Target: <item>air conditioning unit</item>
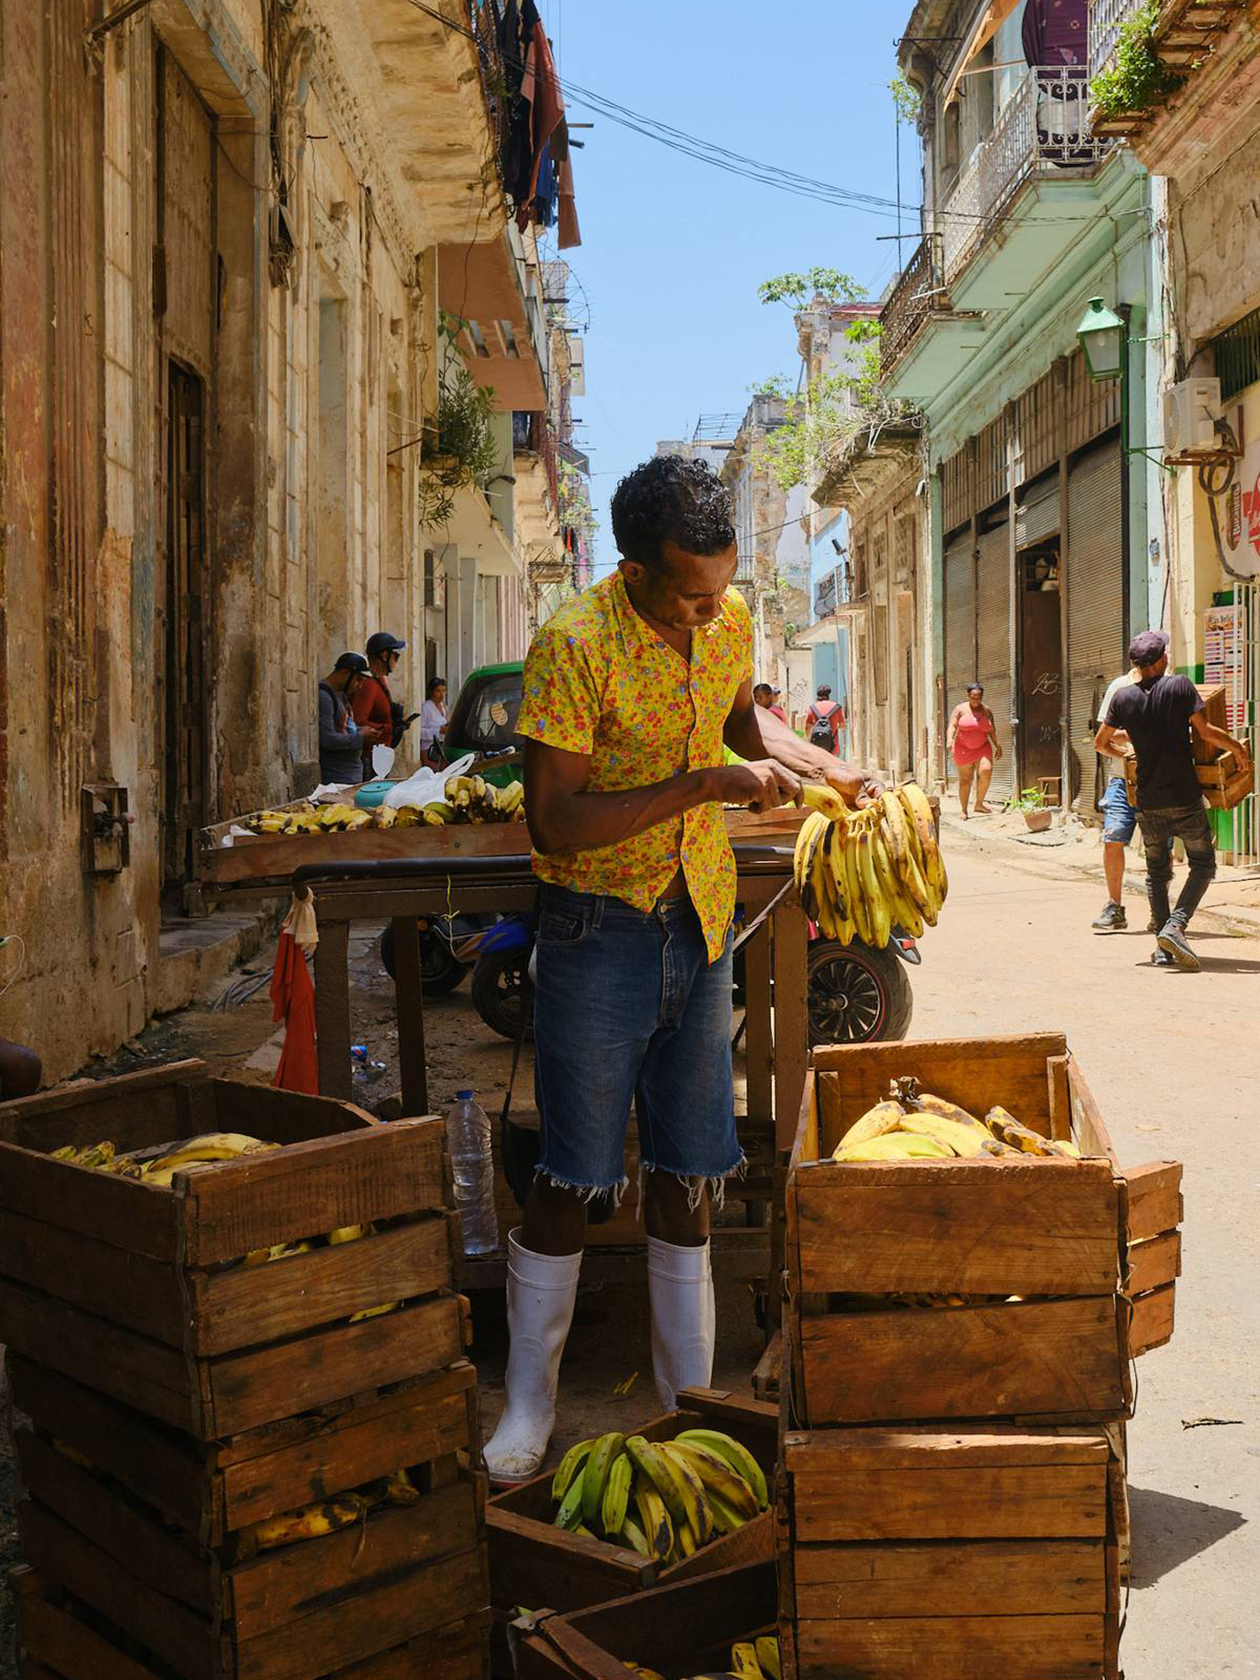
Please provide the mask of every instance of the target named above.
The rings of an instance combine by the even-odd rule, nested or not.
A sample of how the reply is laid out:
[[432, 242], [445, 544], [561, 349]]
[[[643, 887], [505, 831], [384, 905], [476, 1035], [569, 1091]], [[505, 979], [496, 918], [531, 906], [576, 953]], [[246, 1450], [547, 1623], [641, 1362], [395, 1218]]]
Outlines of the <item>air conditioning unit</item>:
[[1215, 424], [1222, 414], [1220, 383], [1218, 378], [1194, 378], [1183, 381], [1167, 390], [1164, 396], [1164, 435], [1165, 449], [1170, 456], [1215, 454], [1222, 447]]

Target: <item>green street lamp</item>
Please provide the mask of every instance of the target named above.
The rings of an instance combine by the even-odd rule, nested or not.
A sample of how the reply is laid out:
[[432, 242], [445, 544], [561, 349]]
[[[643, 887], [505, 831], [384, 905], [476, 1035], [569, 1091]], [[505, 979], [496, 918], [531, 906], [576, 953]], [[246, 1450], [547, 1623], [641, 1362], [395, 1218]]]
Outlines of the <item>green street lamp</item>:
[[1098, 382], [1119, 379], [1127, 372], [1127, 323], [1109, 307], [1100, 296], [1090, 300], [1088, 308], [1077, 329], [1077, 334], [1092, 381]]

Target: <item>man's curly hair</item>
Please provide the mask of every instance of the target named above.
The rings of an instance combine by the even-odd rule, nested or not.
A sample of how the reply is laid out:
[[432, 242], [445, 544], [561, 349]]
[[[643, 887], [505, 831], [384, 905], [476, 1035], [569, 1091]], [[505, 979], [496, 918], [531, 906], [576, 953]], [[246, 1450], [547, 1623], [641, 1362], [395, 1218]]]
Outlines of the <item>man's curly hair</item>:
[[657, 569], [663, 569], [663, 544], [668, 540], [687, 553], [708, 557], [729, 549], [736, 541], [728, 492], [706, 464], [677, 455], [663, 455], [645, 462], [619, 482], [611, 502], [611, 519], [618, 550], [624, 558]]

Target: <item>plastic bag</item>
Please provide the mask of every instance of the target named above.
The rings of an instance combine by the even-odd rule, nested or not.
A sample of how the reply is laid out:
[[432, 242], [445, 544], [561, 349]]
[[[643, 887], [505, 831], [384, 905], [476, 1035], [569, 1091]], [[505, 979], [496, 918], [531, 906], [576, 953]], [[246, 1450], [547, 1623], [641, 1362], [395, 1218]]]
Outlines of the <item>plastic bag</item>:
[[444, 800], [446, 782], [454, 777], [467, 774], [476, 760], [476, 754], [470, 754], [438, 771], [425, 766], [406, 780], [397, 784], [386, 794], [382, 802], [386, 807], [399, 808], [406, 806], [419, 807]]

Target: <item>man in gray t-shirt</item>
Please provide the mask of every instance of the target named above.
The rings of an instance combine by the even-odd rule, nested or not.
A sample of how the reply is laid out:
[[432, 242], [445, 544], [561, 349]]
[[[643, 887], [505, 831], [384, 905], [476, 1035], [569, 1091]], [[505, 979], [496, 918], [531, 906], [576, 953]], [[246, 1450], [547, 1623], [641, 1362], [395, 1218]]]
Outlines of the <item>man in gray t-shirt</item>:
[[[1186, 937], [1186, 928], [1216, 872], [1215, 848], [1191, 749], [1191, 732], [1220, 751], [1232, 751], [1240, 768], [1250, 763], [1247, 748], [1207, 721], [1202, 700], [1190, 679], [1168, 672], [1167, 637], [1159, 632], [1143, 632], [1130, 643], [1130, 659], [1139, 672], [1139, 681], [1116, 691], [1094, 741], [1099, 753], [1115, 753], [1118, 734], [1130, 740], [1137, 755], [1138, 813], [1146, 857], [1148, 897], [1154, 922], [1159, 926], [1157, 960], [1192, 972], [1201, 966]], [[1169, 884], [1173, 873], [1168, 845], [1175, 837], [1183, 840], [1190, 871], [1174, 910], [1169, 908]]]
[[321, 782], [327, 784], [357, 784], [363, 781], [363, 755], [365, 745], [369, 746], [381, 740], [381, 731], [370, 725], [356, 726], [351, 706], [354, 693], [369, 668], [367, 660], [358, 653], [346, 652], [339, 657], [333, 670], [319, 685], [319, 753]]

